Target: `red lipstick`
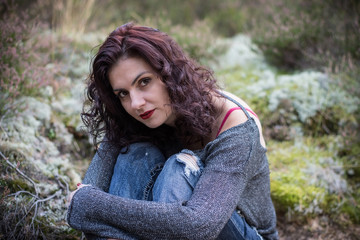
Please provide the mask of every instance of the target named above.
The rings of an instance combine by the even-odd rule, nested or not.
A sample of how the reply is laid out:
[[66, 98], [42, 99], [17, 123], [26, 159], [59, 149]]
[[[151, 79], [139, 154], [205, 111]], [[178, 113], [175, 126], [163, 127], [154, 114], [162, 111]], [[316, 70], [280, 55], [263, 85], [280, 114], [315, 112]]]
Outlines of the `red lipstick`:
[[145, 120], [146, 119], [150, 118], [154, 112], [156, 110], [154, 109], [149, 111], [148, 111], [140, 115], [141, 118]]

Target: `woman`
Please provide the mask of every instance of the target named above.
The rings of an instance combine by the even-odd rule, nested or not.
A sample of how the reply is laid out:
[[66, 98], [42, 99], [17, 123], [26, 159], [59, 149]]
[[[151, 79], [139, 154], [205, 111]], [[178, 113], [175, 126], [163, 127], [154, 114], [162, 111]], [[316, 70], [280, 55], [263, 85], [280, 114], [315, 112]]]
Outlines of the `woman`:
[[156, 29], [134, 25], [130, 23], [122, 26], [113, 31], [101, 46], [94, 59], [88, 85], [88, 97], [91, 107], [82, 115], [85, 123], [90, 129], [95, 141], [101, 136], [105, 137], [90, 165], [83, 182], [72, 195], [67, 217], [68, 223], [74, 228], [83, 231], [89, 239], [103, 238], [132, 239], [277, 239], [275, 211], [270, 196], [269, 171], [264, 139], [261, 133], [261, 125], [256, 115], [247, 104], [237, 97], [219, 90], [211, 73], [186, 56], [179, 46], [170, 37]]

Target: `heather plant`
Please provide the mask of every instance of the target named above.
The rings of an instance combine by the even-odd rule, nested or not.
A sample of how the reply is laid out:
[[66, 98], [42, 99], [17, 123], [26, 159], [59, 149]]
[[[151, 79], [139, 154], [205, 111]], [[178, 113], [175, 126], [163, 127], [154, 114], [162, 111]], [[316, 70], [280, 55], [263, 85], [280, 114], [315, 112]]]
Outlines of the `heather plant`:
[[360, 7], [359, 2], [350, 0], [340, 1], [323, 1], [319, 0], [303, 1], [270, 1], [258, 0], [257, 3], [264, 7], [260, 8], [253, 7], [254, 18], [251, 26], [247, 29], [254, 38], [254, 40], [260, 47], [263, 51], [268, 61], [280, 68], [289, 70], [309, 68], [322, 69], [329, 66], [333, 70], [339, 68], [341, 60], [345, 57], [350, 58], [353, 63], [358, 63], [360, 59], [359, 51], [360, 47], [359, 39], [360, 31], [359, 25]]
[[14, 6], [9, 6], [8, 11], [0, 18], [0, 48], [2, 52], [0, 60], [0, 115], [4, 118], [9, 113], [15, 109], [14, 100], [20, 96], [27, 95], [31, 95], [35, 96], [41, 93], [39, 89], [50, 84], [53, 71], [45, 66], [47, 61], [35, 50], [39, 47], [35, 42], [30, 40], [38, 33], [41, 27], [24, 12], [15, 11]]
[[[4, 3], [6, 10], [0, 20], [0, 45], [2, 53], [0, 60], [0, 158], [1, 163], [0, 174], [0, 238], [9, 239], [56, 239], [60, 237], [67, 239], [75, 239], [79, 238], [79, 233], [69, 228], [65, 223], [66, 205], [66, 196], [74, 185], [73, 181], [80, 182], [80, 178], [69, 159], [86, 158], [79, 149], [79, 145], [87, 142], [86, 135], [80, 135], [77, 131], [80, 109], [75, 107], [81, 106], [81, 94], [84, 88], [80, 82], [84, 79], [88, 70], [87, 56], [77, 54], [73, 47], [78, 45], [62, 35], [49, 30], [47, 26], [39, 22], [29, 14], [23, 11], [13, 4]], [[66, 97], [72, 98], [70, 102]]]

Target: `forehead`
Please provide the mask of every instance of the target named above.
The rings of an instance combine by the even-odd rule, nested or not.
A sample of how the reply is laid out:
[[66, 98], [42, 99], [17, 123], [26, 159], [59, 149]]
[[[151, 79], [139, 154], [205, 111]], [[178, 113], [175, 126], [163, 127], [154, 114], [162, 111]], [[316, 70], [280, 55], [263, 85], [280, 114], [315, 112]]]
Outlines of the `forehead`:
[[147, 73], [156, 74], [155, 72], [152, 68], [146, 61], [141, 58], [135, 57], [129, 57], [131, 58], [122, 59], [118, 60], [118, 61], [109, 71], [109, 79], [112, 86], [115, 82], [131, 81], [135, 79], [139, 74], [143, 73]]
[[137, 69], [141, 70], [141, 69], [150, 71], [154, 72], [151, 66], [143, 59], [139, 57], [128, 57], [130, 58], [120, 59], [119, 59], [111, 69], [110, 68], [109, 74], [114, 71], [122, 72], [125, 73], [133, 71], [136, 71]]

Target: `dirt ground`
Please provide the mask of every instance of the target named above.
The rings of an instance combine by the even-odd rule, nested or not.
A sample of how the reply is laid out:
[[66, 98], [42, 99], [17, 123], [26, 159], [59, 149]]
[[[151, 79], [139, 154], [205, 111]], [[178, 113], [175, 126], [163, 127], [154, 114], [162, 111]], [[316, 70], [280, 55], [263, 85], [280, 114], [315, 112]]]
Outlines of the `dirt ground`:
[[332, 220], [323, 217], [323, 218], [308, 219], [308, 220], [301, 222], [289, 221], [283, 216], [278, 216], [277, 228], [279, 232], [280, 240], [360, 240], [360, 225], [348, 224], [341, 225]]

